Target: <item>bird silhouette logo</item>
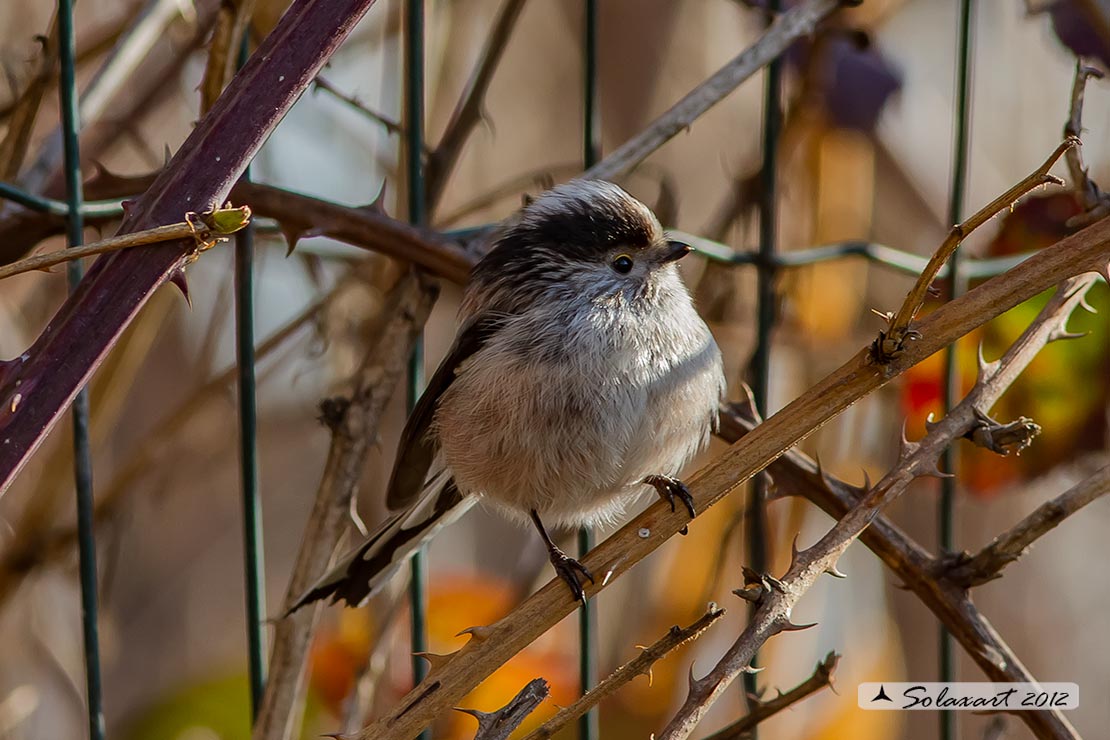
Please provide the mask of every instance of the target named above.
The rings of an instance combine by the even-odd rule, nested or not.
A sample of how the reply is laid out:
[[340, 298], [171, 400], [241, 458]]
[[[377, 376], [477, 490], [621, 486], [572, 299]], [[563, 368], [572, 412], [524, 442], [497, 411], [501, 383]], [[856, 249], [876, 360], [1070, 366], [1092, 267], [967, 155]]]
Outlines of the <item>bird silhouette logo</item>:
[[893, 703], [893, 700], [887, 695], [885, 691], [885, 687], [881, 683], [879, 693], [870, 701], [873, 702], [880, 701], [880, 700], [889, 702]]

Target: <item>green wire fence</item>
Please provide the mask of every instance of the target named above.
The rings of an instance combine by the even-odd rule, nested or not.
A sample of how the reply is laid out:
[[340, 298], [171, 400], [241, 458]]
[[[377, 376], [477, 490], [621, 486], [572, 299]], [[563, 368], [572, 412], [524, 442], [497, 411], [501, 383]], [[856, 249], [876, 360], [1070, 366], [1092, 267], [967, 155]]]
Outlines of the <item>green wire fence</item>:
[[[771, 358], [771, 335], [776, 322], [776, 281], [783, 270], [855, 256], [904, 273], [917, 274], [926, 260], [890, 247], [856, 240], [786, 253], [776, 253], [776, 156], [782, 121], [782, 61], [777, 59], [766, 68], [763, 116], [763, 167], [758, 250], [738, 253], [690, 234], [689, 240], [708, 259], [737, 266], [756, 266], [758, 291], [757, 342], [749, 371], [758, 410], [767, 411]], [[265, 682], [266, 664], [264, 568], [258, 460], [253, 319], [253, 234], [249, 228], [236, 237], [235, 264], [241, 484], [249, 670], [252, 707], [255, 712]], [[58, 0], [60, 83], [66, 200], [53, 200], [0, 181], [0, 197], [37, 212], [66, 216], [68, 246], [81, 245], [84, 217], [121, 214], [120, 200], [84, 202], [80, 171], [78, 94], [76, 89], [73, 0]], [[74, 461], [88, 721], [90, 740], [103, 740], [105, 732], [98, 640], [96, 552], [92, 518], [93, 475], [89, 443], [89, 404], [84, 390], [73, 403]], [[406, 0], [404, 43], [405, 157], [408, 185], [409, 220], [416, 225], [426, 222], [424, 140], [424, 0]], [[949, 194], [949, 221], [959, 222], [966, 188], [970, 108], [971, 49], [974, 2], [960, 0], [958, 13], [953, 171]], [[598, 75], [598, 0], [583, 0], [583, 165], [587, 169], [599, 160], [601, 147]], [[410, 590], [412, 652], [427, 651], [426, 618], [427, 562], [423, 551], [412, 560]], [[956, 252], [945, 272], [953, 296], [966, 289], [967, 280], [997, 275], [1013, 266], [1021, 257], [963, 262]], [[748, 525], [749, 561], [758, 572], [767, 568], [767, 541], [763, 508], [766, 478], [756, 478]], [[585, 692], [597, 679], [597, 620], [593, 603], [580, 612], [580, 680]], [[945, 478], [938, 512], [940, 549], [947, 552], [953, 548], [954, 482]], [[407, 390], [409, 408], [415, 403], [423, 383], [423, 346], [419, 341], [411, 359]], [[947, 410], [958, 392], [954, 348], [947, 349], [943, 393]], [[952, 640], [942, 628], [939, 642], [940, 680], [954, 679]], [[579, 721], [579, 738], [598, 740], [599, 726], [596, 708]], [[940, 738], [950, 740], [956, 736], [953, 714], [940, 713]], [[73, 260], [67, 269], [71, 290], [82, 277], [81, 263]], [[592, 533], [585, 528], [579, 532], [579, 548], [583, 553], [594, 546]], [[414, 681], [421, 681], [428, 668], [422, 659], [413, 659]], [[745, 675], [745, 690], [755, 691], [755, 676]], [[943, 466], [952, 472], [955, 461], [947, 450]], [[782, 0], [770, 0], [769, 12], [778, 12]], [[245, 39], [240, 64], [247, 53]]]

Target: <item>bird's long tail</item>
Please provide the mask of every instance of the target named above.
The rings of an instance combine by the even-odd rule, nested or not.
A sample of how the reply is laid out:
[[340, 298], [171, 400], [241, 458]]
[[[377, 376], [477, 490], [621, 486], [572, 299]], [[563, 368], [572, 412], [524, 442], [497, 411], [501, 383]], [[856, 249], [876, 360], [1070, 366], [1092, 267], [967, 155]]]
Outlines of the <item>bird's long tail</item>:
[[380, 590], [406, 561], [441, 528], [455, 521], [465, 513], [475, 501], [474, 497], [461, 495], [448, 473], [442, 472], [432, 477], [412, 506], [391, 516], [360, 545], [342, 558], [287, 610], [287, 615], [312, 602], [329, 597], [333, 603], [343, 600], [350, 606], [358, 606]]

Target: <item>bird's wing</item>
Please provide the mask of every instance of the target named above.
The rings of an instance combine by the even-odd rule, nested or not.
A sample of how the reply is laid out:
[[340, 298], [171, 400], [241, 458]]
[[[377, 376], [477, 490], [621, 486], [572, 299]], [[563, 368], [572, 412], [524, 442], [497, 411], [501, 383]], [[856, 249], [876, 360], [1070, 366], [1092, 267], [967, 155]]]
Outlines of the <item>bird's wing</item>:
[[400, 566], [441, 529], [461, 517], [475, 501], [474, 497], [465, 497], [460, 494], [448, 472], [442, 469], [428, 483], [410, 509], [391, 516], [363, 543], [346, 554], [289, 607], [285, 616], [314, 601], [330, 597], [333, 604], [342, 601], [352, 607], [360, 605], [380, 590], [390, 579]]
[[434, 441], [429, 434], [438, 400], [454, 380], [459, 365], [482, 348], [497, 329], [500, 323], [495, 317], [479, 316], [471, 320], [459, 333], [451, 349], [429, 382], [408, 419], [401, 436], [398, 453], [387, 490], [387, 506], [391, 511], [408, 507], [415, 501], [423, 488], [436, 451]]

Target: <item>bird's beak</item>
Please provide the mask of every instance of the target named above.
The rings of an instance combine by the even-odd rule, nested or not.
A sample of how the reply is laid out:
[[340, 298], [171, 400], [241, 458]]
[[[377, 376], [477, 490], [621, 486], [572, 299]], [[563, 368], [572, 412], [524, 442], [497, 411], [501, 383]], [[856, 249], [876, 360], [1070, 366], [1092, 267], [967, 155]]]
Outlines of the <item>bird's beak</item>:
[[667, 263], [679, 260], [694, 250], [689, 245], [677, 241], [671, 240], [667, 242], [668, 250], [662, 260], [662, 262]]

